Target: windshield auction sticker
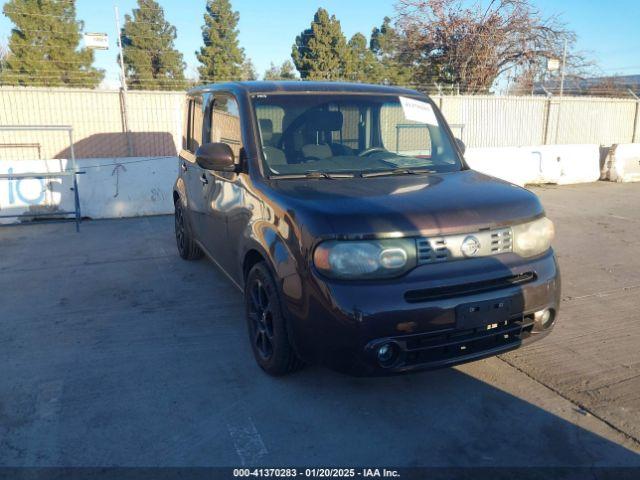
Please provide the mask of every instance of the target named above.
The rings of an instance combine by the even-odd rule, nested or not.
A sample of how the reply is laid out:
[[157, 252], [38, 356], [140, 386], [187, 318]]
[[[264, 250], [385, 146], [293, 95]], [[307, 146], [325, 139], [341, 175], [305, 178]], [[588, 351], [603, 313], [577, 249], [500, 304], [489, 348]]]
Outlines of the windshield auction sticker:
[[400, 96], [399, 98], [404, 112], [405, 118], [412, 121], [437, 126], [438, 122], [432, 107], [429, 103], [424, 102]]

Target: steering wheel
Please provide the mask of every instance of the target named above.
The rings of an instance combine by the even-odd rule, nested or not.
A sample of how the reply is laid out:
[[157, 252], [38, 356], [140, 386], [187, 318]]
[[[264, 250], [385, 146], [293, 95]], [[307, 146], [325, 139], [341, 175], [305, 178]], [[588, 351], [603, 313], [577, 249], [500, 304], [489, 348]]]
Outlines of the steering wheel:
[[384, 148], [380, 147], [372, 147], [363, 151], [358, 154], [359, 157], [365, 157], [377, 152], [386, 152], [388, 151]]

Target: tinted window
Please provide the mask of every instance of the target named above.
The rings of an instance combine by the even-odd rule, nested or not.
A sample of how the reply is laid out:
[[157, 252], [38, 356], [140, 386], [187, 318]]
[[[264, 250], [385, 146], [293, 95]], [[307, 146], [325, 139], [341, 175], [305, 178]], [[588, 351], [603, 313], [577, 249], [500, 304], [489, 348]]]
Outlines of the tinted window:
[[202, 97], [196, 97], [192, 100], [191, 111], [191, 127], [188, 150], [195, 154], [196, 151], [202, 143], [203, 115], [203, 106]]
[[184, 112], [184, 127], [182, 139], [182, 147], [185, 151], [189, 149], [190, 141], [192, 134], [191, 133], [192, 123], [191, 119], [192, 115], [191, 107], [192, 109], [193, 100], [188, 98], [185, 103]]
[[183, 138], [183, 148], [194, 154], [202, 143], [202, 122], [203, 118], [202, 109], [202, 97], [188, 98], [185, 110], [185, 132]]
[[241, 134], [239, 110], [237, 102], [234, 98], [227, 96], [215, 96], [213, 107], [211, 111], [211, 136], [210, 141], [214, 143], [225, 143], [229, 145], [234, 153], [236, 159], [238, 159], [243, 148]]

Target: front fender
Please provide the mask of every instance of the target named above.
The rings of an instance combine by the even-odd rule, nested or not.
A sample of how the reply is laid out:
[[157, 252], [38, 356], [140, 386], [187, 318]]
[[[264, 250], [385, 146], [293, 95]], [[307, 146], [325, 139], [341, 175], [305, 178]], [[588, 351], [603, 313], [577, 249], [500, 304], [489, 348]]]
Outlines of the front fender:
[[290, 246], [291, 238], [284, 238], [283, 233], [290, 234], [290, 232], [280, 232], [275, 225], [265, 222], [261, 222], [253, 226], [247, 238], [246, 246], [241, 250], [244, 252], [243, 257], [251, 250], [256, 250], [265, 258], [286, 301], [300, 302], [302, 295], [302, 283], [299, 271], [300, 255], [295, 255]]
[[174, 194], [177, 194], [180, 203], [183, 208], [187, 208], [187, 195], [186, 188], [183, 178], [179, 177], [174, 184], [173, 190]]

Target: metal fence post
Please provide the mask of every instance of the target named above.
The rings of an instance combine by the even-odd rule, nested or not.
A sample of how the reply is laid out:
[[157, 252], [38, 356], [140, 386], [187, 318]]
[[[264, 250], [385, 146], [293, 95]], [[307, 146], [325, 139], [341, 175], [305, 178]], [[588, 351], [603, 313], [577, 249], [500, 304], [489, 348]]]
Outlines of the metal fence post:
[[543, 144], [546, 145], [549, 143], [548, 135], [549, 131], [549, 127], [551, 116], [552, 95], [548, 94], [546, 103], [545, 108], [544, 116], [543, 137]]
[[632, 138], [631, 143], [636, 143], [637, 137], [638, 123], [640, 112], [640, 98], [630, 89], [628, 89], [629, 93], [633, 96], [636, 101], [635, 106], [634, 119], [633, 123]]
[[82, 216], [81, 215], [81, 210], [79, 197], [77, 177], [78, 173], [74, 148], [73, 129], [71, 127], [68, 131], [70, 146], [70, 154], [71, 158], [72, 168], [74, 172], [73, 179], [74, 202], [75, 210], [75, 218], [76, 232], [79, 232], [79, 228]]
[[115, 4], [114, 9], [116, 28], [117, 40], [117, 44], [119, 52], [119, 60], [121, 84], [120, 95], [120, 101], [122, 116], [123, 132], [125, 133], [127, 145], [128, 156], [133, 157], [133, 147], [129, 127], [127, 94], [128, 86], [127, 88], [126, 70], [124, 64], [124, 60], [122, 46], [121, 33], [119, 21], [119, 13], [118, 6]]

